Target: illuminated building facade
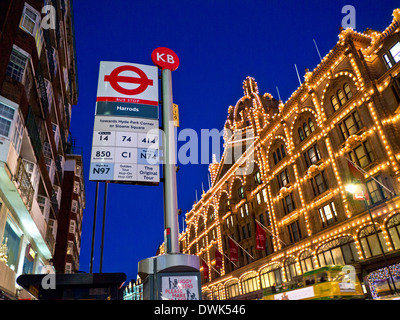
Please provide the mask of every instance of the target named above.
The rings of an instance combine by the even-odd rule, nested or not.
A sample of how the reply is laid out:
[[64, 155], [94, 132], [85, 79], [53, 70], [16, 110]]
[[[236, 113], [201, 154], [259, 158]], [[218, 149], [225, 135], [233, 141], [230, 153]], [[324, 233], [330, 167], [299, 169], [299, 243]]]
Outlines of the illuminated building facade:
[[[382, 244], [388, 264], [393, 266], [393, 273], [396, 278], [400, 256], [400, 82], [400, 8], [393, 12], [393, 21], [384, 32], [370, 30], [360, 33], [349, 29], [341, 30], [338, 42], [313, 71], [306, 70], [303, 83], [284, 104], [268, 94], [260, 94], [255, 80], [249, 77], [243, 82], [244, 96], [233, 106], [229, 107], [225, 128], [238, 134], [226, 139], [221, 161], [210, 164], [211, 187], [186, 215], [186, 230], [179, 236], [182, 253], [195, 254], [209, 267], [208, 279], [202, 267], [202, 290], [204, 299], [245, 299], [262, 298], [264, 289], [290, 281], [305, 272], [328, 264], [353, 264], [369, 295], [374, 296], [374, 282], [371, 278], [378, 277], [379, 269], [386, 266], [378, 241]], [[374, 232], [372, 222], [363, 201], [353, 200], [353, 195], [346, 191], [346, 185], [352, 181], [347, 159], [351, 160], [364, 170], [369, 199], [368, 203], [379, 237]], [[268, 229], [265, 250], [256, 250], [256, 228], [257, 220]], [[237, 263], [230, 262], [229, 236], [240, 245]], [[232, 147], [239, 144], [243, 146], [241, 156], [231, 164], [227, 160]], [[223, 254], [222, 267], [216, 269], [215, 248]], [[245, 134], [250, 129], [255, 139], [249, 144]]]
[[78, 93], [72, 7], [70, 0], [6, 0], [0, 2], [0, 243], [1, 247], [0, 262], [0, 296], [8, 298], [27, 298], [23, 289], [17, 286], [16, 280], [19, 275], [54, 272], [52, 261], [54, 254], [57, 234], [66, 156], [70, 151], [69, 133], [72, 105], [77, 105]]

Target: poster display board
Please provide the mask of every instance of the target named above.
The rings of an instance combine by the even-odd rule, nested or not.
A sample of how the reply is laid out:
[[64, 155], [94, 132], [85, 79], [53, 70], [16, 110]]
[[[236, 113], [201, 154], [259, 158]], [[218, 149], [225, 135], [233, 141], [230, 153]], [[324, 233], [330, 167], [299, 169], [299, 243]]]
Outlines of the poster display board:
[[195, 275], [184, 275], [184, 273], [177, 273], [175, 274], [161, 275], [160, 300], [200, 300], [199, 276]]
[[118, 62], [102, 61], [100, 64], [92, 145], [89, 180], [94, 181], [106, 181], [118, 183], [147, 184], [158, 184], [160, 180], [159, 159], [159, 107], [158, 84], [158, 68], [154, 66]]

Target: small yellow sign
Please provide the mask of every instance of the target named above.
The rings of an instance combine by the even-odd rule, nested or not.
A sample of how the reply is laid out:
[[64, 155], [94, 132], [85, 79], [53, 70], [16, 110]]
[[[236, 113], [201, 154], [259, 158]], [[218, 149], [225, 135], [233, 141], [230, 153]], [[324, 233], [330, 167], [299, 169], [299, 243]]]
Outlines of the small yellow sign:
[[174, 125], [177, 127], [179, 127], [179, 111], [178, 106], [177, 104], [173, 104], [173, 115]]

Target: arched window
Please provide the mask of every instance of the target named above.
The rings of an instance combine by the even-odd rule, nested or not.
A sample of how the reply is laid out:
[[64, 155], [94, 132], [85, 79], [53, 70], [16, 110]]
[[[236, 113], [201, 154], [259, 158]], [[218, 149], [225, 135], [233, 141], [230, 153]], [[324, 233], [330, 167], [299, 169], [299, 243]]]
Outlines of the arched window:
[[[382, 251], [381, 246], [386, 253], [388, 249], [381, 230], [377, 230], [378, 232], [378, 238], [372, 225], [370, 225], [362, 229], [359, 236], [362, 249], [365, 258], [369, 258], [375, 256], [381, 255]], [[380, 245], [378, 240], [379, 236]]]
[[283, 159], [286, 155], [285, 149], [283, 143], [281, 146], [281, 151], [282, 157]]
[[350, 264], [354, 262], [359, 260], [357, 252], [353, 238], [350, 236], [344, 236], [328, 242], [320, 247], [317, 251], [317, 255], [319, 262], [320, 266], [335, 264]]
[[310, 134], [310, 131], [308, 126], [307, 123], [304, 123], [303, 126], [304, 132], [307, 138]]
[[309, 250], [310, 251], [305, 251], [300, 255], [299, 260], [302, 273], [313, 270], [315, 268], [312, 256], [312, 252]]
[[195, 239], [196, 234], [195, 233], [195, 228], [193, 224], [190, 229], [190, 239], [189, 237], [190, 242]]
[[397, 214], [388, 220], [387, 227], [388, 231], [390, 235], [391, 240], [395, 250], [396, 250], [400, 249], [400, 214]]
[[232, 281], [228, 284], [226, 286], [226, 293], [227, 299], [233, 298], [234, 297], [238, 295], [239, 295], [239, 288], [237, 280], [236, 281]]
[[337, 95], [339, 99], [341, 105], [344, 105], [346, 101], [346, 98], [342, 90], [340, 89], [337, 91]]
[[337, 111], [339, 109], [340, 105], [338, 100], [336, 96], [334, 94], [331, 98], [331, 103], [334, 110], [335, 111]]
[[348, 101], [352, 96], [352, 94], [351, 89], [348, 83], [345, 83], [343, 88], [347, 99]]
[[198, 225], [198, 233], [201, 233], [204, 229], [204, 221], [202, 217], [200, 217]]
[[281, 152], [279, 147], [276, 151], [277, 152], [278, 162], [282, 160], [282, 157]]
[[298, 132], [300, 140], [301, 141], [303, 141], [305, 139], [303, 131], [301, 127], [299, 127]]
[[313, 122], [311, 118], [308, 119], [308, 124], [311, 132], [314, 132], [315, 130], [315, 128]]
[[242, 282], [242, 290], [244, 294], [252, 292], [258, 290], [258, 284], [257, 277], [257, 273], [253, 272], [255, 273], [251, 273], [243, 277]]
[[297, 270], [295, 264], [296, 263], [295, 258], [291, 257], [285, 261], [285, 268], [286, 276], [288, 281], [292, 281], [293, 279], [293, 277], [297, 276]]
[[271, 265], [266, 267], [260, 272], [261, 286], [264, 290], [264, 288], [268, 288], [274, 285], [278, 285], [282, 283], [281, 269], [279, 263], [275, 263]]
[[274, 165], [275, 163], [275, 166], [278, 162], [277, 156], [275, 152], [273, 152]]

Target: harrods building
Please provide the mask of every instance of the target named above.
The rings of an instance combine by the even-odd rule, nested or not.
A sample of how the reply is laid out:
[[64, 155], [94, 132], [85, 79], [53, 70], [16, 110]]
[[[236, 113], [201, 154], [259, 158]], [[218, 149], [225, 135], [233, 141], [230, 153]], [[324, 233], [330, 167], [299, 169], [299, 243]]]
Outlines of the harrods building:
[[[183, 253], [198, 255], [209, 267], [208, 277], [204, 277], [204, 268], [201, 268], [203, 299], [247, 299], [262, 298], [264, 289], [290, 281], [307, 271], [330, 264], [350, 264], [354, 266], [367, 296], [376, 297], [374, 284], [376, 280], [385, 280], [385, 273], [381, 271], [388, 263], [395, 278], [400, 276], [400, 30], [400, 8], [393, 11], [393, 22], [382, 32], [369, 29], [362, 33], [350, 29], [340, 30], [338, 42], [313, 71], [306, 70], [303, 83], [291, 96], [285, 104], [268, 93], [260, 94], [255, 78], [247, 77], [243, 83], [244, 94], [235, 105], [229, 107], [225, 128], [236, 134], [225, 139], [224, 150], [221, 161], [210, 164], [211, 187], [186, 215], [186, 228], [180, 236], [180, 246]], [[352, 182], [347, 158], [364, 170], [372, 221], [364, 202], [353, 199], [353, 195], [346, 191], [346, 185]], [[256, 250], [256, 225], [258, 221], [268, 229], [265, 250]], [[233, 264], [230, 260], [229, 237], [239, 244], [238, 261]], [[242, 143], [243, 151], [238, 159], [228, 162], [232, 149]], [[221, 268], [216, 268], [215, 248], [224, 255]], [[249, 144], [248, 132], [252, 132], [254, 139]], [[381, 246], [385, 252], [386, 264], [383, 258]], [[373, 221], [378, 231], [378, 237], [374, 231]]]

